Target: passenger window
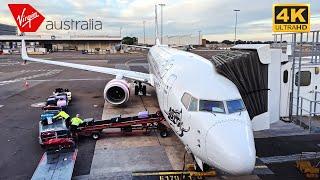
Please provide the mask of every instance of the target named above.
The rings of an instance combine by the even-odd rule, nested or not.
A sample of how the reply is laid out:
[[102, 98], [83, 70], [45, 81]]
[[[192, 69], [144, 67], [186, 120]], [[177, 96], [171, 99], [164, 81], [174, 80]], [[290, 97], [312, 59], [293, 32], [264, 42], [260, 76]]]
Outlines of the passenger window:
[[182, 97], [181, 101], [185, 108], [188, 109], [188, 107], [190, 103], [191, 96], [187, 93], [184, 93]]
[[193, 97], [191, 97], [190, 105], [189, 106], [188, 110], [191, 111], [197, 111], [198, 107], [198, 99], [197, 99]]
[[[309, 71], [301, 71], [300, 84], [300, 86], [309, 86], [311, 82], [311, 72]], [[296, 73], [295, 81], [295, 85], [298, 86], [298, 84], [299, 72]]]
[[286, 83], [288, 82], [288, 70], [285, 70], [283, 73], [283, 82]]

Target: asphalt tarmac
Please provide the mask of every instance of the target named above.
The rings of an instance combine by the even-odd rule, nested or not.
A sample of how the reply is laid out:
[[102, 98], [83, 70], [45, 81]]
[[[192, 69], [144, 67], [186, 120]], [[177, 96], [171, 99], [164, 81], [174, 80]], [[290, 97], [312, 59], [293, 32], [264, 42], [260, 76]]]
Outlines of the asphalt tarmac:
[[[306, 135], [284, 136], [279, 137], [263, 138], [255, 138], [255, 144], [258, 157], [264, 157], [287, 156], [299, 154], [303, 152], [320, 152], [320, 134], [310, 134]], [[284, 161], [282, 162], [278, 162], [267, 164], [268, 168], [275, 174], [267, 175], [260, 175], [260, 178], [265, 179], [305, 179], [304, 175], [296, 168], [296, 161]], [[320, 161], [320, 159], [317, 159], [312, 162], [316, 164]]]
[[[19, 56], [9, 55], [11, 56], [0, 56], [0, 143], [2, 147], [0, 149], [0, 179], [30, 179], [44, 151], [43, 151], [38, 143], [38, 127], [39, 117], [42, 110], [39, 108], [31, 107], [32, 104], [43, 102], [52, 92], [56, 87], [69, 88], [72, 92], [73, 99], [68, 110], [71, 116], [80, 113], [83, 118], [89, 117], [93, 117], [97, 119], [101, 118], [104, 103], [103, 94], [102, 94], [105, 84], [114, 77], [112, 76], [51, 65], [29, 62], [25, 65], [21, 62]], [[65, 60], [72, 59], [67, 62], [81, 63], [99, 66], [112, 67], [127, 69], [129, 63], [138, 70], [146, 72], [146, 69], [140, 64], [146, 61], [145, 56], [137, 55], [124, 56], [113, 55], [107, 56], [103, 55], [93, 56], [87, 55], [85, 62], [81, 53], [54, 53], [46, 56], [41, 56], [41, 58]], [[84, 175], [89, 173], [95, 145], [95, 141], [89, 138], [80, 139], [78, 157], [75, 165], [74, 176]], [[134, 63], [139, 63], [140, 67], [136, 67]], [[28, 87], [25, 86], [25, 82], [28, 82]]]

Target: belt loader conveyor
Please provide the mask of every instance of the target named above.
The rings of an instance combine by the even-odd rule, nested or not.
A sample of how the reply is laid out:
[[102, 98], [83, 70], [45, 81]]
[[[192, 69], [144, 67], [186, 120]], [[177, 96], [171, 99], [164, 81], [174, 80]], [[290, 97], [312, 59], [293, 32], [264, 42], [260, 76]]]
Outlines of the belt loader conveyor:
[[141, 117], [137, 116], [129, 117], [122, 118], [121, 116], [119, 117], [113, 118], [106, 120], [101, 120], [85, 119], [85, 125], [81, 127], [78, 128], [77, 136], [90, 136], [94, 139], [99, 139], [101, 134], [104, 129], [115, 128], [121, 128], [122, 132], [131, 132], [132, 130], [139, 129], [144, 129], [149, 130], [147, 129], [157, 128], [160, 132], [161, 137], [167, 137], [168, 135], [167, 127], [162, 122], [164, 119], [161, 112], [159, 112], [152, 114], [147, 115], [149, 116]]

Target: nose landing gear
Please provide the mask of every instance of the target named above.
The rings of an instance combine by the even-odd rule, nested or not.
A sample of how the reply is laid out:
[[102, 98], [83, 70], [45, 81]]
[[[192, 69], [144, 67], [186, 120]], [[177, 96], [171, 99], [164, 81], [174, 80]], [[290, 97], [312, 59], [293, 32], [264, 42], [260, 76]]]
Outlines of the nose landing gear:
[[[208, 171], [203, 171], [195, 164], [187, 164], [186, 167], [188, 173], [189, 171], [189, 177], [191, 177], [191, 179], [205, 179], [205, 177], [213, 177], [217, 176], [217, 172], [211, 169], [206, 170]], [[195, 167], [197, 166], [198, 168]]]
[[196, 156], [192, 155], [194, 163], [194, 167], [193, 165], [195, 171], [200, 172], [207, 172], [211, 170], [210, 166], [205, 163], [198, 158]]
[[210, 166], [204, 163], [203, 164], [203, 170], [201, 169], [199, 165], [195, 162], [193, 163], [195, 164], [188, 164], [190, 167], [192, 165], [191, 169], [192, 167], [195, 171], [200, 172], [209, 172], [211, 170]]

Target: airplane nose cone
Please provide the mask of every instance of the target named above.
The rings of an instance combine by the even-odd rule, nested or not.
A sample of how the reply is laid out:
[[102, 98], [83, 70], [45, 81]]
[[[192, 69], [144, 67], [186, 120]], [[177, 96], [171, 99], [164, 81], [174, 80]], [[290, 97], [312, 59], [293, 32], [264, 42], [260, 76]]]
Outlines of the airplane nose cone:
[[211, 166], [217, 167], [219, 169], [225, 172], [236, 175], [246, 174], [250, 174], [253, 170], [255, 166], [256, 154], [254, 143], [253, 133], [251, 127], [243, 122], [231, 121], [229, 122], [225, 122], [215, 125], [209, 129], [206, 138], [206, 144], [207, 156]]

